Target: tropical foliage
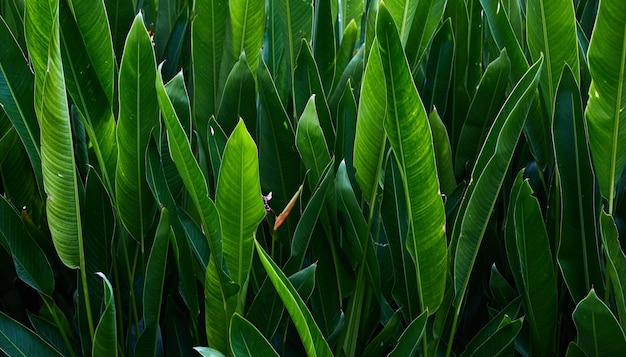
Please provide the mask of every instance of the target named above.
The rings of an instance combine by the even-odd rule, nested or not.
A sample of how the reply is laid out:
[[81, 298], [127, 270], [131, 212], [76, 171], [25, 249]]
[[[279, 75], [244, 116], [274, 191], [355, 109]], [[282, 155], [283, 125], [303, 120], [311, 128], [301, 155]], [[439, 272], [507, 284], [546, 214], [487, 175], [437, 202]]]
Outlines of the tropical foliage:
[[626, 350], [626, 255], [618, 237], [625, 235], [626, 199], [626, 1], [615, 0], [0, 0], [0, 350], [9, 356], [158, 355], [250, 356], [301, 355], [609, 356]]

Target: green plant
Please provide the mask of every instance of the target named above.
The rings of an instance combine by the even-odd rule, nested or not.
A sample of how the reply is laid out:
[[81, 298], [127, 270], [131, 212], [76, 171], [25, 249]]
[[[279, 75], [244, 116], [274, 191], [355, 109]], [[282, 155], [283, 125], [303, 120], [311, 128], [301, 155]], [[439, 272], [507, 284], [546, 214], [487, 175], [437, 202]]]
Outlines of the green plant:
[[615, 355], [626, 349], [626, 258], [618, 237], [624, 234], [626, 145], [626, 3], [621, 0], [389, 0], [385, 1], [287, 0], [0, 0], [0, 273], [0, 350], [8, 355], [305, 355], [478, 355]]

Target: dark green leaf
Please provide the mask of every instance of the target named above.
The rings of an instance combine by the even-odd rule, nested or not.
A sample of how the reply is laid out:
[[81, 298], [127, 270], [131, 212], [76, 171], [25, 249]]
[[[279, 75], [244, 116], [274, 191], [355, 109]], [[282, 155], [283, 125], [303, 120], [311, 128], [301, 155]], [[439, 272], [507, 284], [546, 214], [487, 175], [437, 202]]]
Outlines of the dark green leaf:
[[322, 356], [331, 356], [332, 353], [319, 328], [315, 322], [310, 312], [298, 294], [293, 286], [282, 272], [271, 259], [259, 244], [255, 241], [257, 253], [269, 277], [290, 314], [302, 341], [305, 349], [309, 355]]
[[241, 118], [243, 119], [249, 132], [255, 133], [256, 129], [256, 99], [255, 82], [253, 74], [248, 66], [246, 54], [242, 52], [237, 63], [234, 66], [227, 78], [216, 119], [221, 127], [228, 136], [230, 135]]
[[260, 332], [256, 327], [236, 312], [231, 319], [230, 330], [230, 339], [231, 343], [230, 347], [232, 352], [235, 357], [256, 356], [278, 356], [278, 355], [271, 345]]
[[592, 287], [589, 293], [576, 307], [572, 315], [578, 334], [576, 342], [578, 346], [588, 356], [602, 356], [619, 355], [622, 351], [626, 350], [626, 340], [624, 334], [615, 317], [606, 304], [599, 299]]
[[27, 328], [4, 313], [0, 311], [0, 350], [10, 356], [61, 356], [61, 354], [37, 335]]
[[92, 349], [92, 356], [118, 356], [117, 342], [116, 308], [113, 293], [113, 287], [109, 281], [103, 273], [96, 273], [103, 280], [104, 294], [104, 308], [99, 322], [95, 330], [94, 341]]
[[597, 291], [602, 292], [603, 281], [598, 248], [596, 219], [598, 215], [600, 198], [595, 180], [587, 141], [580, 93], [573, 74], [570, 69], [566, 67], [557, 90], [553, 124], [553, 138], [557, 172], [561, 199], [560, 235], [558, 250], [558, 261], [566, 283], [574, 301], [580, 301], [593, 286]]
[[456, 298], [455, 307], [460, 308], [481, 241], [494, 205], [520, 135], [534, 94], [538, 84], [542, 61], [540, 60], [530, 68], [510, 94], [493, 124], [479, 155], [466, 192], [460, 207], [453, 233], [453, 240], [458, 240], [458, 245], [454, 248], [456, 242], [452, 242], [454, 257], [454, 273]]

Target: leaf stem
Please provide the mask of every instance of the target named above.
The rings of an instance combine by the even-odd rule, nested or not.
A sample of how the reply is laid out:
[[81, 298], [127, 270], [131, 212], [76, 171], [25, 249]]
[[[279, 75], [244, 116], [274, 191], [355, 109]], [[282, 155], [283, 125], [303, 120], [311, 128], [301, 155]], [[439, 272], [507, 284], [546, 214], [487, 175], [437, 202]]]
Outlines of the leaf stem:
[[93, 319], [90, 302], [88, 285], [87, 282], [86, 272], [85, 251], [84, 247], [82, 234], [79, 234], [79, 238], [78, 242], [79, 246], [79, 267], [83, 290], [85, 305], [86, 314], [87, 318], [90, 336], [90, 340], [93, 344], [94, 338], [94, 326]]
[[70, 357], [75, 357], [74, 351], [65, 331], [62, 327], [62, 324], [55, 310], [51, 308], [50, 297], [40, 294], [42, 298], [56, 325], [63, 341], [70, 354]]
[[[447, 346], [446, 355], [444, 356], [449, 357], [451, 356], [453, 341], [456, 331], [459, 316], [462, 304], [463, 298], [463, 297], [459, 300], [457, 308], [456, 306], [454, 317], [452, 322], [450, 334]], [[464, 296], [464, 291], [463, 294]]]

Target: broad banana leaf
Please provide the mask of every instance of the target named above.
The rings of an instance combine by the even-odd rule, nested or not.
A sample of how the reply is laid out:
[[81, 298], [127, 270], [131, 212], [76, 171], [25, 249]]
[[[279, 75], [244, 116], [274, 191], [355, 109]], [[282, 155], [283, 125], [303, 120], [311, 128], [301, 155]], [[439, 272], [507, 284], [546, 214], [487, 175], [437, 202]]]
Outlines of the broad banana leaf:
[[613, 213], [615, 196], [618, 184], [626, 166], [626, 106], [626, 92], [623, 88], [626, 84], [626, 15], [626, 2], [618, 0], [601, 1], [588, 52], [589, 67], [592, 79], [586, 111], [589, 140], [592, 154], [594, 167], [599, 183], [602, 196], [608, 200], [608, 208], [609, 214]]
[[118, 145], [117, 168], [115, 178], [115, 194], [118, 213], [124, 226], [136, 240], [143, 243], [146, 232], [152, 224], [156, 211], [156, 206], [145, 178], [145, 155], [152, 130], [158, 123], [158, 104], [155, 86], [156, 76], [156, 67], [155, 56], [150, 37], [145, 27], [142, 14], [136, 16], [126, 41], [120, 67], [119, 78], [119, 114], [116, 133]]
[[409, 224], [409, 235], [406, 243], [416, 268], [421, 310], [432, 314], [436, 312], [443, 298], [446, 282], [447, 259], [446, 220], [437, 174], [432, 135], [426, 112], [413, 82], [399, 37], [391, 15], [383, 2], [380, 6], [376, 29], [378, 44], [386, 86], [387, 108], [384, 126], [397, 161], [404, 186]]

